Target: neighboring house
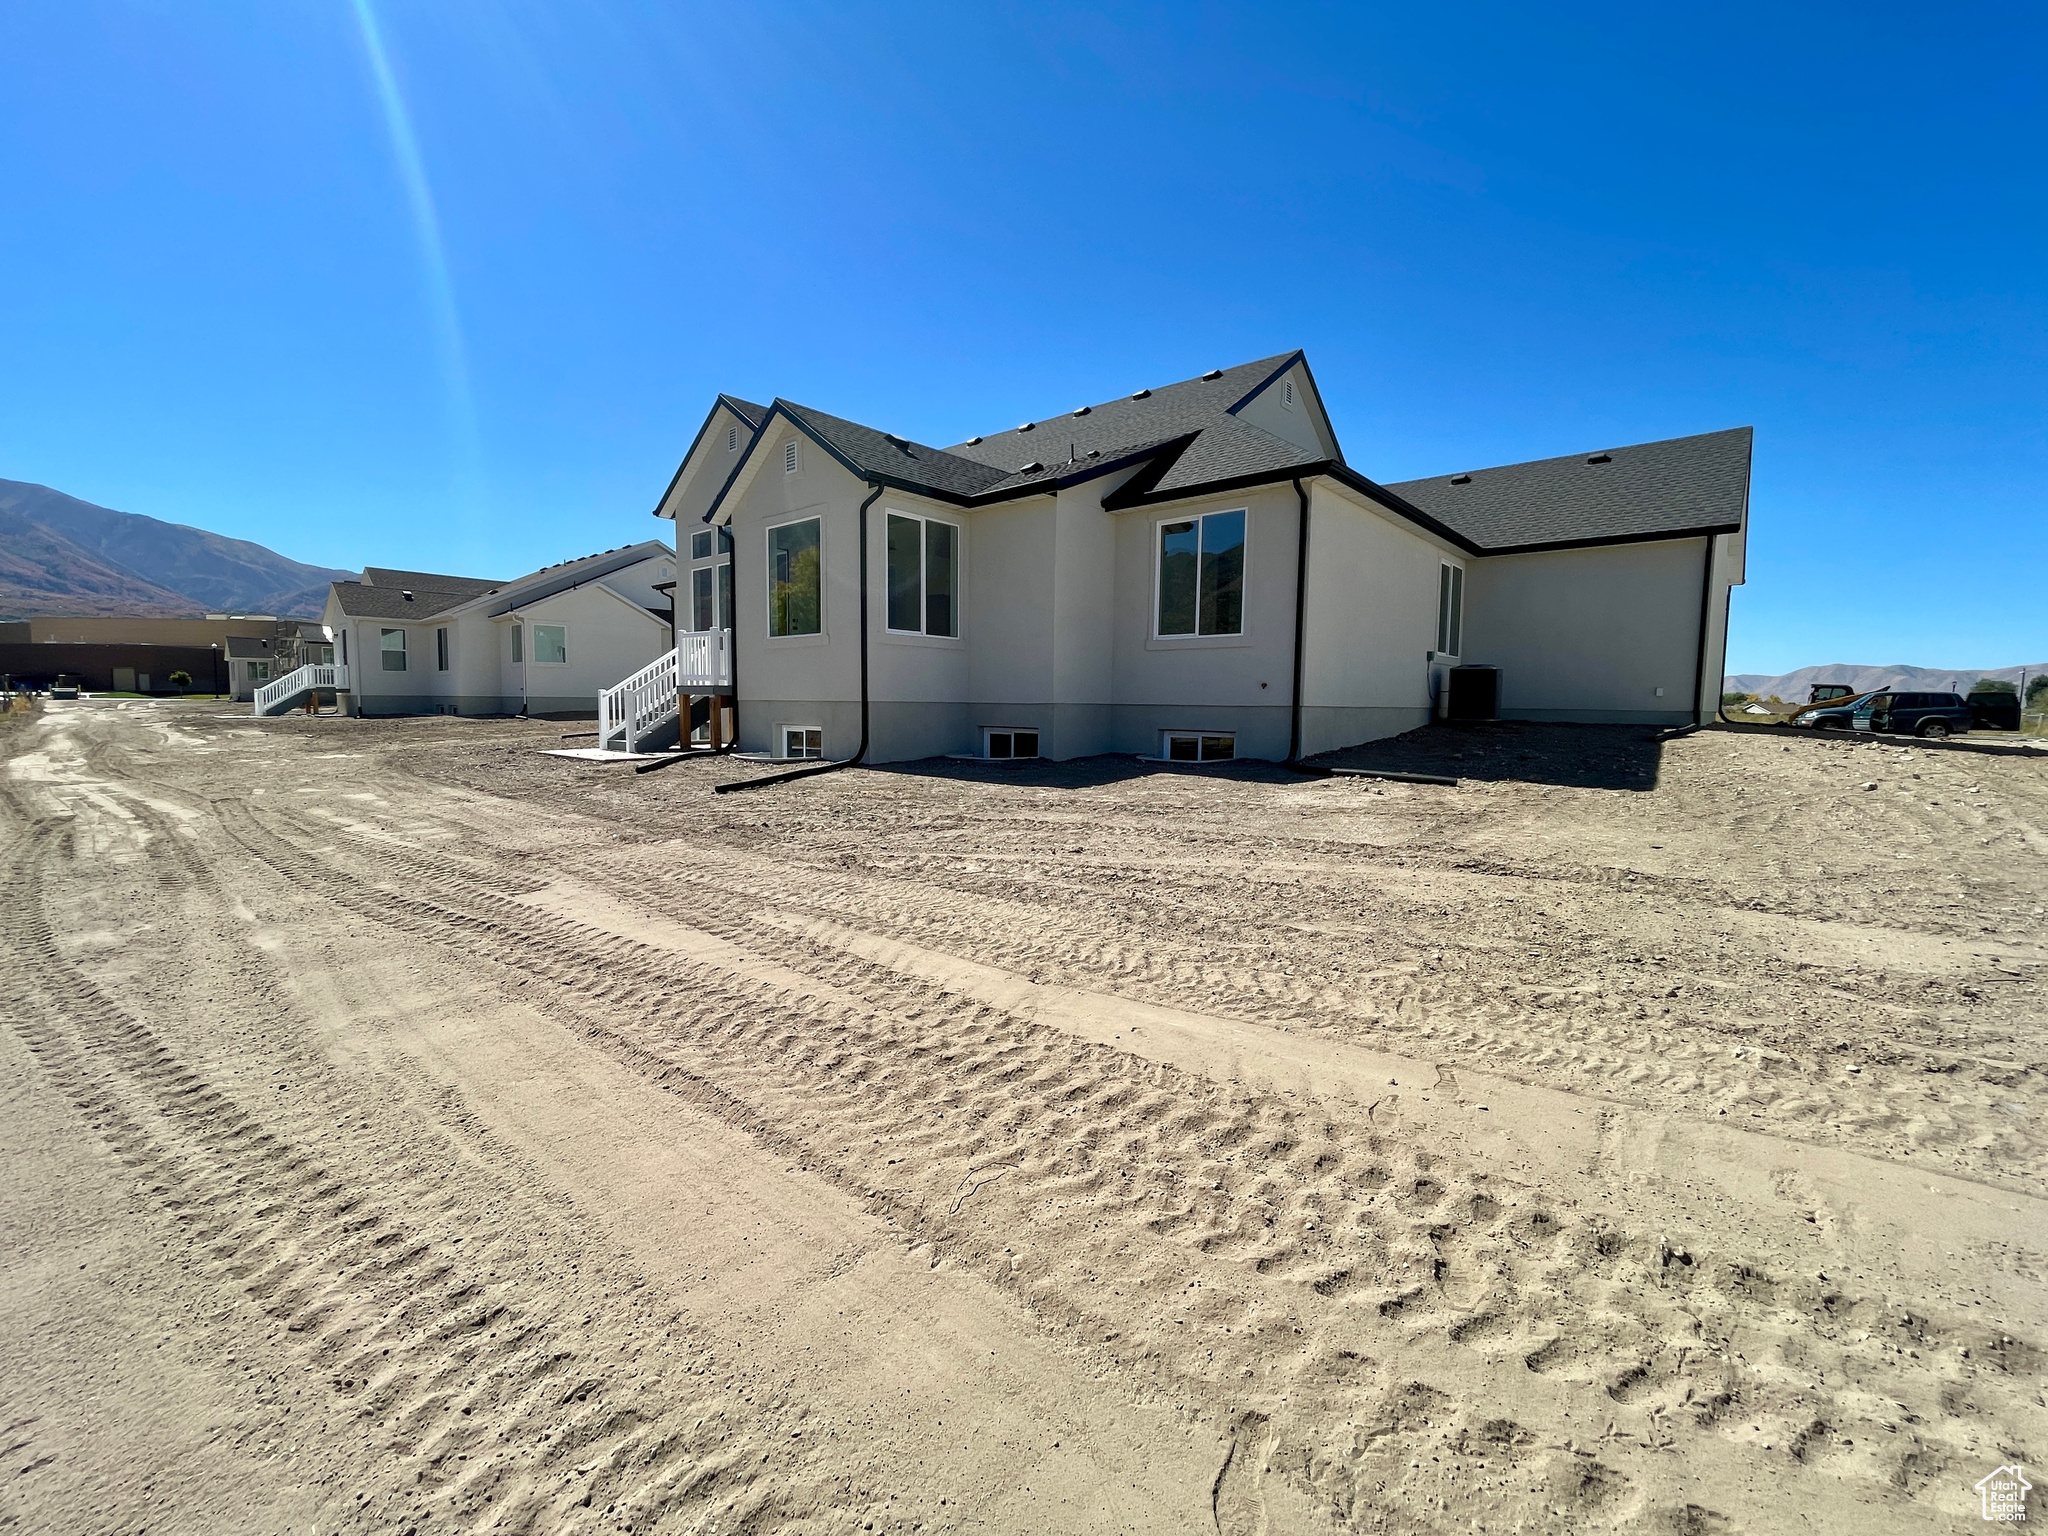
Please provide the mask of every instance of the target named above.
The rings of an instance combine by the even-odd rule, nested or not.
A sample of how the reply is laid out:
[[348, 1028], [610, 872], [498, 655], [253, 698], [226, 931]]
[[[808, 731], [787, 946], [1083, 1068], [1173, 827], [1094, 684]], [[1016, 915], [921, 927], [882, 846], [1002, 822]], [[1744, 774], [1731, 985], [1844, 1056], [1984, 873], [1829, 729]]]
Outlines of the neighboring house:
[[336, 661], [336, 647], [322, 624], [309, 621], [278, 621], [276, 636], [228, 636], [225, 643], [230, 698], [244, 703], [253, 699], [255, 690], [302, 665]]
[[349, 666], [353, 708], [366, 715], [442, 713], [485, 714], [590, 715], [600, 691], [674, 648], [669, 599], [660, 586], [676, 579], [675, 553], [660, 541], [651, 540], [545, 568], [514, 580], [500, 581], [371, 567], [361, 581], [332, 584], [324, 620], [338, 647], [334, 659]]
[[778, 757], [1079, 756], [1112, 751], [1181, 760], [1295, 757], [1398, 733], [1428, 721], [1452, 664], [1499, 666], [1499, 713], [1510, 718], [1682, 725], [1718, 700], [1729, 586], [1742, 582], [1751, 436], [1748, 428], [1384, 486], [1346, 464], [1304, 355], [1296, 351], [936, 448], [780, 400], [766, 407], [721, 394], [655, 512], [677, 522], [684, 629], [733, 628], [734, 683], [685, 675], [684, 691], [735, 696], [739, 746]]

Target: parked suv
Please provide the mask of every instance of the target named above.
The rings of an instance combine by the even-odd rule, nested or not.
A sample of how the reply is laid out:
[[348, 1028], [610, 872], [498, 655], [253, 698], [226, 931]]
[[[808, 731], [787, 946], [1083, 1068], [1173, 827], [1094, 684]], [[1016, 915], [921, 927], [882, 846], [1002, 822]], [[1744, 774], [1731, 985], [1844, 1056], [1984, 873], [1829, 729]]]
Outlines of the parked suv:
[[[1813, 706], [1801, 711], [1791, 722], [1796, 726], [1820, 729], [1852, 729], [1856, 709], [1874, 694], [1860, 693], [1823, 699], [1816, 696]], [[1819, 696], [1819, 687], [1814, 693]]]
[[1856, 730], [1905, 734], [1937, 738], [1968, 731], [1974, 722], [1971, 710], [1961, 697], [1953, 693], [1884, 692], [1873, 695], [1857, 706], [1853, 718]]

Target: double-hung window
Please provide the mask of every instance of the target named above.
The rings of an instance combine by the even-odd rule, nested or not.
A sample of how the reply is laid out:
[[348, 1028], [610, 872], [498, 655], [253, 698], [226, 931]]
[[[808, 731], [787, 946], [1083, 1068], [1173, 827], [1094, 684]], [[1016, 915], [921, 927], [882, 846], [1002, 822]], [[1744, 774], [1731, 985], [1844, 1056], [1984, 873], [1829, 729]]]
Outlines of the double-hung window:
[[767, 529], [768, 631], [771, 638], [814, 635], [822, 633], [821, 522], [816, 517]]
[[402, 628], [382, 628], [381, 633], [381, 669], [388, 672], [402, 672], [407, 670], [406, 633]]
[[690, 630], [700, 632], [731, 627], [732, 599], [731, 535], [728, 529], [698, 531], [691, 537], [691, 557], [694, 562], [690, 577]]
[[893, 632], [957, 638], [959, 634], [959, 526], [936, 519], [892, 512], [886, 517], [887, 585], [887, 628]]
[[1156, 634], [1162, 637], [1238, 635], [1242, 633], [1246, 510], [1238, 509], [1158, 524]]
[[1440, 567], [1439, 605], [1436, 649], [1441, 655], [1462, 656], [1462, 617], [1464, 572], [1461, 567], [1445, 562]]

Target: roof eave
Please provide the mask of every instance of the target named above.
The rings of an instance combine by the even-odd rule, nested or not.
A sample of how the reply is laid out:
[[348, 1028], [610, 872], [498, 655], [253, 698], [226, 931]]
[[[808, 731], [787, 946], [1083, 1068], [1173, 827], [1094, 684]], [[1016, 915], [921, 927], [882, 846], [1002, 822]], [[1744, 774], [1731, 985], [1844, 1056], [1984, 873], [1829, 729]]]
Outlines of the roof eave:
[[1538, 542], [1484, 549], [1481, 553], [1487, 557], [1528, 554], [1707, 537], [1741, 531], [1741, 523], [1724, 522], [1675, 529], [1635, 532], [1630, 534]]

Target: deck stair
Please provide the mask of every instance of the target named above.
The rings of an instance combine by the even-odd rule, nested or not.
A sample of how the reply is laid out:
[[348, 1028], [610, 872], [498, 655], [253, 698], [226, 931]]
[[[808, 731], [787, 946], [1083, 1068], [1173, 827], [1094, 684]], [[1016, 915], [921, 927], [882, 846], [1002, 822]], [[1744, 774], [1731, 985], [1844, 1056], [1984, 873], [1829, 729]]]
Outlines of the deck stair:
[[597, 739], [599, 749], [637, 752], [651, 746], [667, 746], [681, 738], [680, 701], [688, 694], [730, 691], [732, 672], [732, 645], [730, 629], [678, 633], [676, 648], [599, 695]]
[[319, 691], [347, 690], [350, 686], [348, 665], [339, 663], [319, 663], [302, 666], [257, 688], [254, 693], [253, 714], [259, 717], [283, 714], [297, 706], [307, 694]]

